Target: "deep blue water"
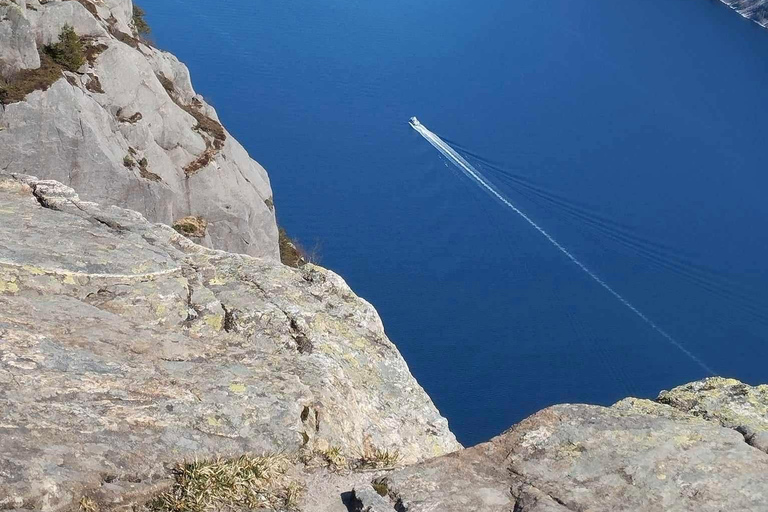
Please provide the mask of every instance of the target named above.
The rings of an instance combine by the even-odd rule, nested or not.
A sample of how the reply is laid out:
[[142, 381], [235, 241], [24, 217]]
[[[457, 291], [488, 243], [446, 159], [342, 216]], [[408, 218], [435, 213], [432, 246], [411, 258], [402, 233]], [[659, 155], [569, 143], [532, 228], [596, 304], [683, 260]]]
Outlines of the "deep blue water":
[[450, 166], [406, 122], [413, 115], [471, 159], [512, 200], [603, 279], [716, 372], [752, 383], [768, 382], [768, 178], [765, 147], [768, 130], [768, 32], [712, 0], [557, 0], [547, 2], [430, 0], [230, 0], [221, 3], [157, 0], [144, 3], [157, 45], [175, 53], [190, 66], [195, 86], [217, 109], [225, 125], [270, 172], [280, 222], [308, 248], [320, 242], [321, 263], [343, 275], [356, 292], [376, 305], [388, 332], [461, 441], [467, 445], [485, 440], [546, 405], [563, 402], [610, 403], [627, 395], [654, 397], [659, 390], [706, 376], [704, 370], [594, 282], [518, 216], [495, 201]]

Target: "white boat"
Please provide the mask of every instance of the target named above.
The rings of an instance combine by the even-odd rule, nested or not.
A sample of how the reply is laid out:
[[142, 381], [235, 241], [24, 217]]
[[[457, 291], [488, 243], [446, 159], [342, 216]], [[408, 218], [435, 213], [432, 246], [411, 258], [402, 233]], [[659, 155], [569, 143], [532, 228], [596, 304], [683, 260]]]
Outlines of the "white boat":
[[414, 116], [415, 117], [411, 117], [409, 121], [410, 125], [415, 128], [421, 126], [421, 124], [418, 119]]

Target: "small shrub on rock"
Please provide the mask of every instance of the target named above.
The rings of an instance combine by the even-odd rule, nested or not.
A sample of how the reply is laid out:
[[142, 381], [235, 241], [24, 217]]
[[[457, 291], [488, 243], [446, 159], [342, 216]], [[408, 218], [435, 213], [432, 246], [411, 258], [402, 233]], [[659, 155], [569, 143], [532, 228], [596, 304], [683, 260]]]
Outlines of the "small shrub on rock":
[[32, 92], [38, 90], [46, 90], [55, 82], [62, 77], [61, 67], [45, 52], [40, 52], [40, 56], [41, 64], [40, 68], [31, 70], [22, 70], [16, 73], [11, 79], [7, 80], [0, 79], [0, 103], [7, 104], [23, 101], [26, 96]]
[[179, 233], [188, 237], [202, 238], [205, 236], [208, 223], [203, 217], [197, 216], [188, 216], [175, 221], [172, 227]]
[[137, 34], [141, 36], [147, 36], [151, 33], [151, 29], [146, 21], [145, 16], [145, 11], [139, 6], [134, 4], [133, 9], [133, 23]]
[[83, 44], [73, 28], [69, 25], [64, 25], [60, 34], [58, 43], [45, 46], [45, 52], [57, 63], [68, 70], [74, 72], [82, 66], [86, 62]]

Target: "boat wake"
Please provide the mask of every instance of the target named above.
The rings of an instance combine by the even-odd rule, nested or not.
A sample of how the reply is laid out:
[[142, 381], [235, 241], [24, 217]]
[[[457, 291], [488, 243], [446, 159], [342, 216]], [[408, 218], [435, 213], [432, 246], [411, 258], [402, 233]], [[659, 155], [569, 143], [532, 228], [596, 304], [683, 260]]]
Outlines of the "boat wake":
[[695, 355], [643, 313], [584, 264], [527, 215], [512, 203], [471, 164], [448, 144], [418, 121], [417, 117], [413, 117], [409, 120], [409, 124], [445, 157], [477, 185], [518, 215], [543, 236], [556, 248], [593, 280], [675, 347], [710, 375], [715, 375], [714, 371]]

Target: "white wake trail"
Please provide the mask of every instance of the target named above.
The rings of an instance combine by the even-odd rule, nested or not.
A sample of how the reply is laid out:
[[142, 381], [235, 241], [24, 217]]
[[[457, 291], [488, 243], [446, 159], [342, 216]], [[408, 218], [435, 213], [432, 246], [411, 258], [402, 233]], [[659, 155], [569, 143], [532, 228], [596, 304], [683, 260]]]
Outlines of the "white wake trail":
[[716, 375], [713, 370], [649, 318], [580, 261], [541, 227], [513, 204], [492, 185], [484, 177], [478, 170], [439, 137], [428, 129], [414, 117], [410, 119], [410, 125], [442, 154], [466, 175], [481, 187], [516, 213], [541, 234], [555, 247], [597, 283], [645, 322], [649, 326], [703, 369], [711, 375]]

